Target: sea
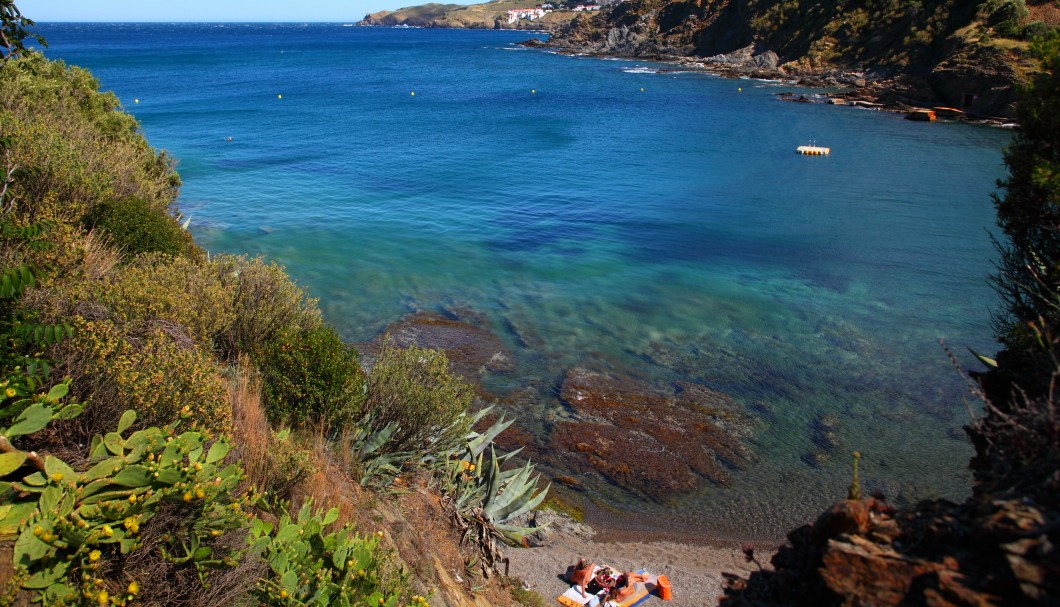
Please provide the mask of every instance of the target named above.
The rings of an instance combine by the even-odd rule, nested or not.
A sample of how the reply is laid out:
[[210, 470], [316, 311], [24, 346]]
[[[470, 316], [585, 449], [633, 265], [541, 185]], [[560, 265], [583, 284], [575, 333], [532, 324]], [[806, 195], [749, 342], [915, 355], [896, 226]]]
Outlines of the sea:
[[[981, 410], [962, 371], [979, 367], [971, 351], [995, 353], [991, 319], [1000, 301], [988, 282], [996, 260], [993, 195], [1011, 131], [960, 123], [912, 123], [899, 114], [778, 99], [778, 93], [820, 94], [788, 83], [723, 78], [655, 62], [564, 55], [519, 45], [535, 32], [356, 27], [349, 23], [99, 24], [45, 23], [46, 56], [88, 68], [140, 123], [151, 144], [178, 159], [183, 185], [177, 204], [198, 242], [210, 252], [260, 255], [284, 265], [349, 342], [366, 342], [412, 312], [474, 311], [506, 345], [515, 364], [481, 381], [496, 394], [530, 390], [534, 397], [506, 413], [538, 435], [570, 409], [559, 397], [561, 380], [571, 368], [605, 368], [663, 386], [690, 381], [730, 395], [749, 420], [744, 441], [751, 456], [724, 484], [659, 502], [595, 478], [581, 478], [591, 522], [692, 538], [778, 540], [848, 492], [853, 450], [859, 451], [861, 484], [902, 506], [937, 497], [958, 501], [969, 495], [971, 447], [962, 429]], [[832, 149], [829, 156], [799, 156], [794, 148], [811, 143]], [[541, 471], [552, 478], [566, 473], [561, 466]]]

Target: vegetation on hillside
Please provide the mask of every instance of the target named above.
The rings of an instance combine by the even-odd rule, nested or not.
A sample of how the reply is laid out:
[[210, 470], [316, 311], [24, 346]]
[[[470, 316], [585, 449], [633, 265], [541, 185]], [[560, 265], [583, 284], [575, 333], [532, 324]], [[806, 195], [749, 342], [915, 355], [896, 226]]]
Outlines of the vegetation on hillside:
[[[505, 522], [542, 502], [532, 466], [508, 469], [490, 445], [504, 421], [482, 435], [472, 430], [471, 389], [450, 375], [444, 355], [430, 350], [385, 348], [371, 372], [366, 372], [355, 349], [342, 342], [311, 299], [275, 263], [235, 256], [208, 256], [194, 243], [172, 207], [180, 181], [169, 158], [146, 143], [135, 120], [85, 71], [26, 52], [19, 37], [3, 39], [7, 50], [0, 69], [0, 424], [0, 604], [91, 605], [422, 605], [434, 580], [428, 575], [415, 579], [378, 526], [353, 504], [373, 488], [387, 488], [399, 473], [440, 488], [454, 520], [477, 529], [464, 550], [488, 578], [501, 560], [499, 542], [519, 540], [521, 530]], [[4, 35], [30, 24], [17, 13], [4, 12]]]

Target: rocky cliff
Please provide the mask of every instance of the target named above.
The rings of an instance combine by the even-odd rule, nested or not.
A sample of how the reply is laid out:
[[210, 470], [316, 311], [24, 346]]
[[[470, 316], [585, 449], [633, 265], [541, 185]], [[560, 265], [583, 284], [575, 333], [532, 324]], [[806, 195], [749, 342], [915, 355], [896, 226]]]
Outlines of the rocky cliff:
[[1035, 0], [1027, 5], [1020, 0], [973, 2], [965, 0], [928, 0], [909, 2], [878, 0], [845, 0], [823, 3], [812, 0], [628, 0], [594, 15], [582, 15], [548, 41], [550, 46], [580, 52], [657, 59], [692, 58], [723, 71], [737, 70], [759, 76], [789, 78], [824, 78], [854, 71], [869, 84], [878, 83], [893, 100], [947, 105], [982, 115], [1010, 116], [1014, 88], [1036, 64], [1026, 56], [1027, 39], [1057, 26], [1058, 16], [1053, 1]]

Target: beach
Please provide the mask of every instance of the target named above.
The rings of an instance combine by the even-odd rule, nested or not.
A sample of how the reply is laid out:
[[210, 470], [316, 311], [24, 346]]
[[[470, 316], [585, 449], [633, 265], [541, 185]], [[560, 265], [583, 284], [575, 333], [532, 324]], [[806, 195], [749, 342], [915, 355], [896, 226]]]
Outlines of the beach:
[[[560, 577], [580, 558], [585, 558], [598, 565], [608, 565], [620, 571], [636, 571], [642, 568], [655, 575], [665, 575], [671, 582], [673, 598], [665, 604], [674, 607], [690, 607], [716, 604], [722, 594], [723, 572], [739, 573], [744, 576], [757, 569], [756, 564], [747, 562], [740, 545], [720, 546], [686, 544], [670, 541], [653, 542], [649, 541], [610, 540], [604, 537], [599, 540], [564, 529], [548, 535], [548, 542], [543, 546], [507, 549], [506, 555], [510, 560], [510, 575], [522, 579], [529, 588], [545, 598], [547, 604], [560, 605], [553, 600], [571, 586]], [[757, 560], [766, 566], [773, 552], [757, 550], [755, 554]], [[653, 598], [649, 601], [662, 606], [661, 599]]]

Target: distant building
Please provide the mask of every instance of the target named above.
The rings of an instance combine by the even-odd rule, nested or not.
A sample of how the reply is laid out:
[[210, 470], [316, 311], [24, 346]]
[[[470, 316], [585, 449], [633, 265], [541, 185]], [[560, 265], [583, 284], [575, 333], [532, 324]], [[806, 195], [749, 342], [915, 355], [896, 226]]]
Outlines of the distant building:
[[513, 24], [521, 19], [536, 20], [544, 16], [547, 11], [542, 8], [527, 8], [525, 9], [512, 9], [507, 11], [508, 20], [508, 24]]

